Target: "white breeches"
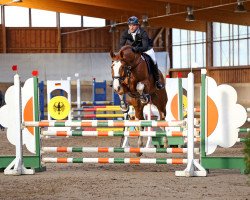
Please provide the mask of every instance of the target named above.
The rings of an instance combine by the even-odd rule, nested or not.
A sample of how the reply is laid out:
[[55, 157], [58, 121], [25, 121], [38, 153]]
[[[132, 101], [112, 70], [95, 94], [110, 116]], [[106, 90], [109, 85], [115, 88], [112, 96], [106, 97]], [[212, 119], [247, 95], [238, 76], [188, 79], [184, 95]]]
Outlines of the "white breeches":
[[145, 53], [151, 57], [155, 65], [157, 63], [156, 60], [155, 52], [154, 51], [152, 47], [151, 49], [145, 52], [143, 53]]

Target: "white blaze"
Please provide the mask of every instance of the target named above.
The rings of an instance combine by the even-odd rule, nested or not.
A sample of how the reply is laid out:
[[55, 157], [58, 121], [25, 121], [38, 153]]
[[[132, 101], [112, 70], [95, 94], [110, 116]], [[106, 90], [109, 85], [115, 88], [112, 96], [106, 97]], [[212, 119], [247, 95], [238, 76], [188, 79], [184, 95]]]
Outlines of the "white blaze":
[[[119, 61], [114, 61], [113, 63], [113, 67], [114, 77], [120, 77], [119, 70], [121, 66], [121, 62]], [[113, 86], [114, 90], [118, 91], [118, 87], [120, 86], [119, 79], [115, 78], [113, 81]]]

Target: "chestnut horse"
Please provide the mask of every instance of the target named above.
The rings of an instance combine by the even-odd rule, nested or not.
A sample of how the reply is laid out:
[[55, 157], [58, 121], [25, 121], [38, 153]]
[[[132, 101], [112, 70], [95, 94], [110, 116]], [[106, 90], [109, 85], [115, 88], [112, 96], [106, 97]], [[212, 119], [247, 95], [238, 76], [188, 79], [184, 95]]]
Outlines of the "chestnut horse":
[[[157, 107], [161, 120], [165, 119], [166, 114], [167, 94], [165, 88], [158, 90], [156, 88], [154, 79], [152, 74], [150, 74], [147, 65], [147, 63], [140, 53], [136, 53], [132, 51], [132, 47], [129, 45], [125, 45], [127, 46], [122, 47], [118, 53], [119, 54], [114, 54], [111, 50], [110, 55], [112, 59], [112, 63], [111, 70], [112, 68], [113, 87], [114, 91], [118, 94], [121, 101], [121, 107], [124, 112], [128, 111], [129, 107], [127, 103], [124, 100], [123, 96], [127, 93], [130, 98], [128, 103], [134, 107], [135, 111], [135, 116], [137, 120], [143, 120], [143, 107], [151, 100], [153, 104]], [[160, 71], [160, 80], [165, 86], [165, 81], [163, 76]], [[139, 138], [138, 145], [142, 147], [142, 138]]]

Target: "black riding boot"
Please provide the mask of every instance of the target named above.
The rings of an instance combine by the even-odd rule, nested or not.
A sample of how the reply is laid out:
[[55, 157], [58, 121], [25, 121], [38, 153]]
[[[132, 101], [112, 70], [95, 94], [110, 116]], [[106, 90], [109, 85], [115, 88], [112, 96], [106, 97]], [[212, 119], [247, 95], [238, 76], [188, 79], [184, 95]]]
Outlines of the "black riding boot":
[[154, 65], [153, 74], [155, 81], [156, 88], [159, 90], [164, 88], [164, 86], [160, 81], [160, 77], [157, 63]]

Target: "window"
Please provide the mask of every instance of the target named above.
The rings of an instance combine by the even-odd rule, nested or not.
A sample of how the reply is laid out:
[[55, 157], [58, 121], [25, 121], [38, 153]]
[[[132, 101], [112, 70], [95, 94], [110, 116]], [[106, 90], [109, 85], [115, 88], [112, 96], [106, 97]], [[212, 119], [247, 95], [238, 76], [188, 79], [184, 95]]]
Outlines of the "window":
[[86, 27], [100, 27], [105, 26], [105, 19], [90, 17], [88, 17], [84, 16], [83, 19], [83, 26]]
[[13, 6], [6, 6], [4, 7], [5, 11], [5, 26], [8, 27], [28, 27], [29, 25], [29, 10], [30, 9], [21, 7]]
[[206, 61], [206, 47], [205, 43], [206, 39], [206, 34], [202, 32], [185, 30], [179, 29], [172, 29], [173, 53], [172, 57], [173, 63], [173, 68], [190, 68], [205, 67]]
[[32, 23], [32, 27], [56, 27], [56, 12], [47, 11], [35, 9], [32, 9], [31, 12]]
[[77, 15], [67, 14], [64, 13], [60, 13], [60, 26], [63, 27], [81, 27], [81, 16]]
[[235, 25], [231, 24], [219, 23], [213, 23], [213, 66], [219, 67], [224, 66], [239, 66], [250, 65], [249, 56], [250, 58], [250, 27], [248, 26]]

